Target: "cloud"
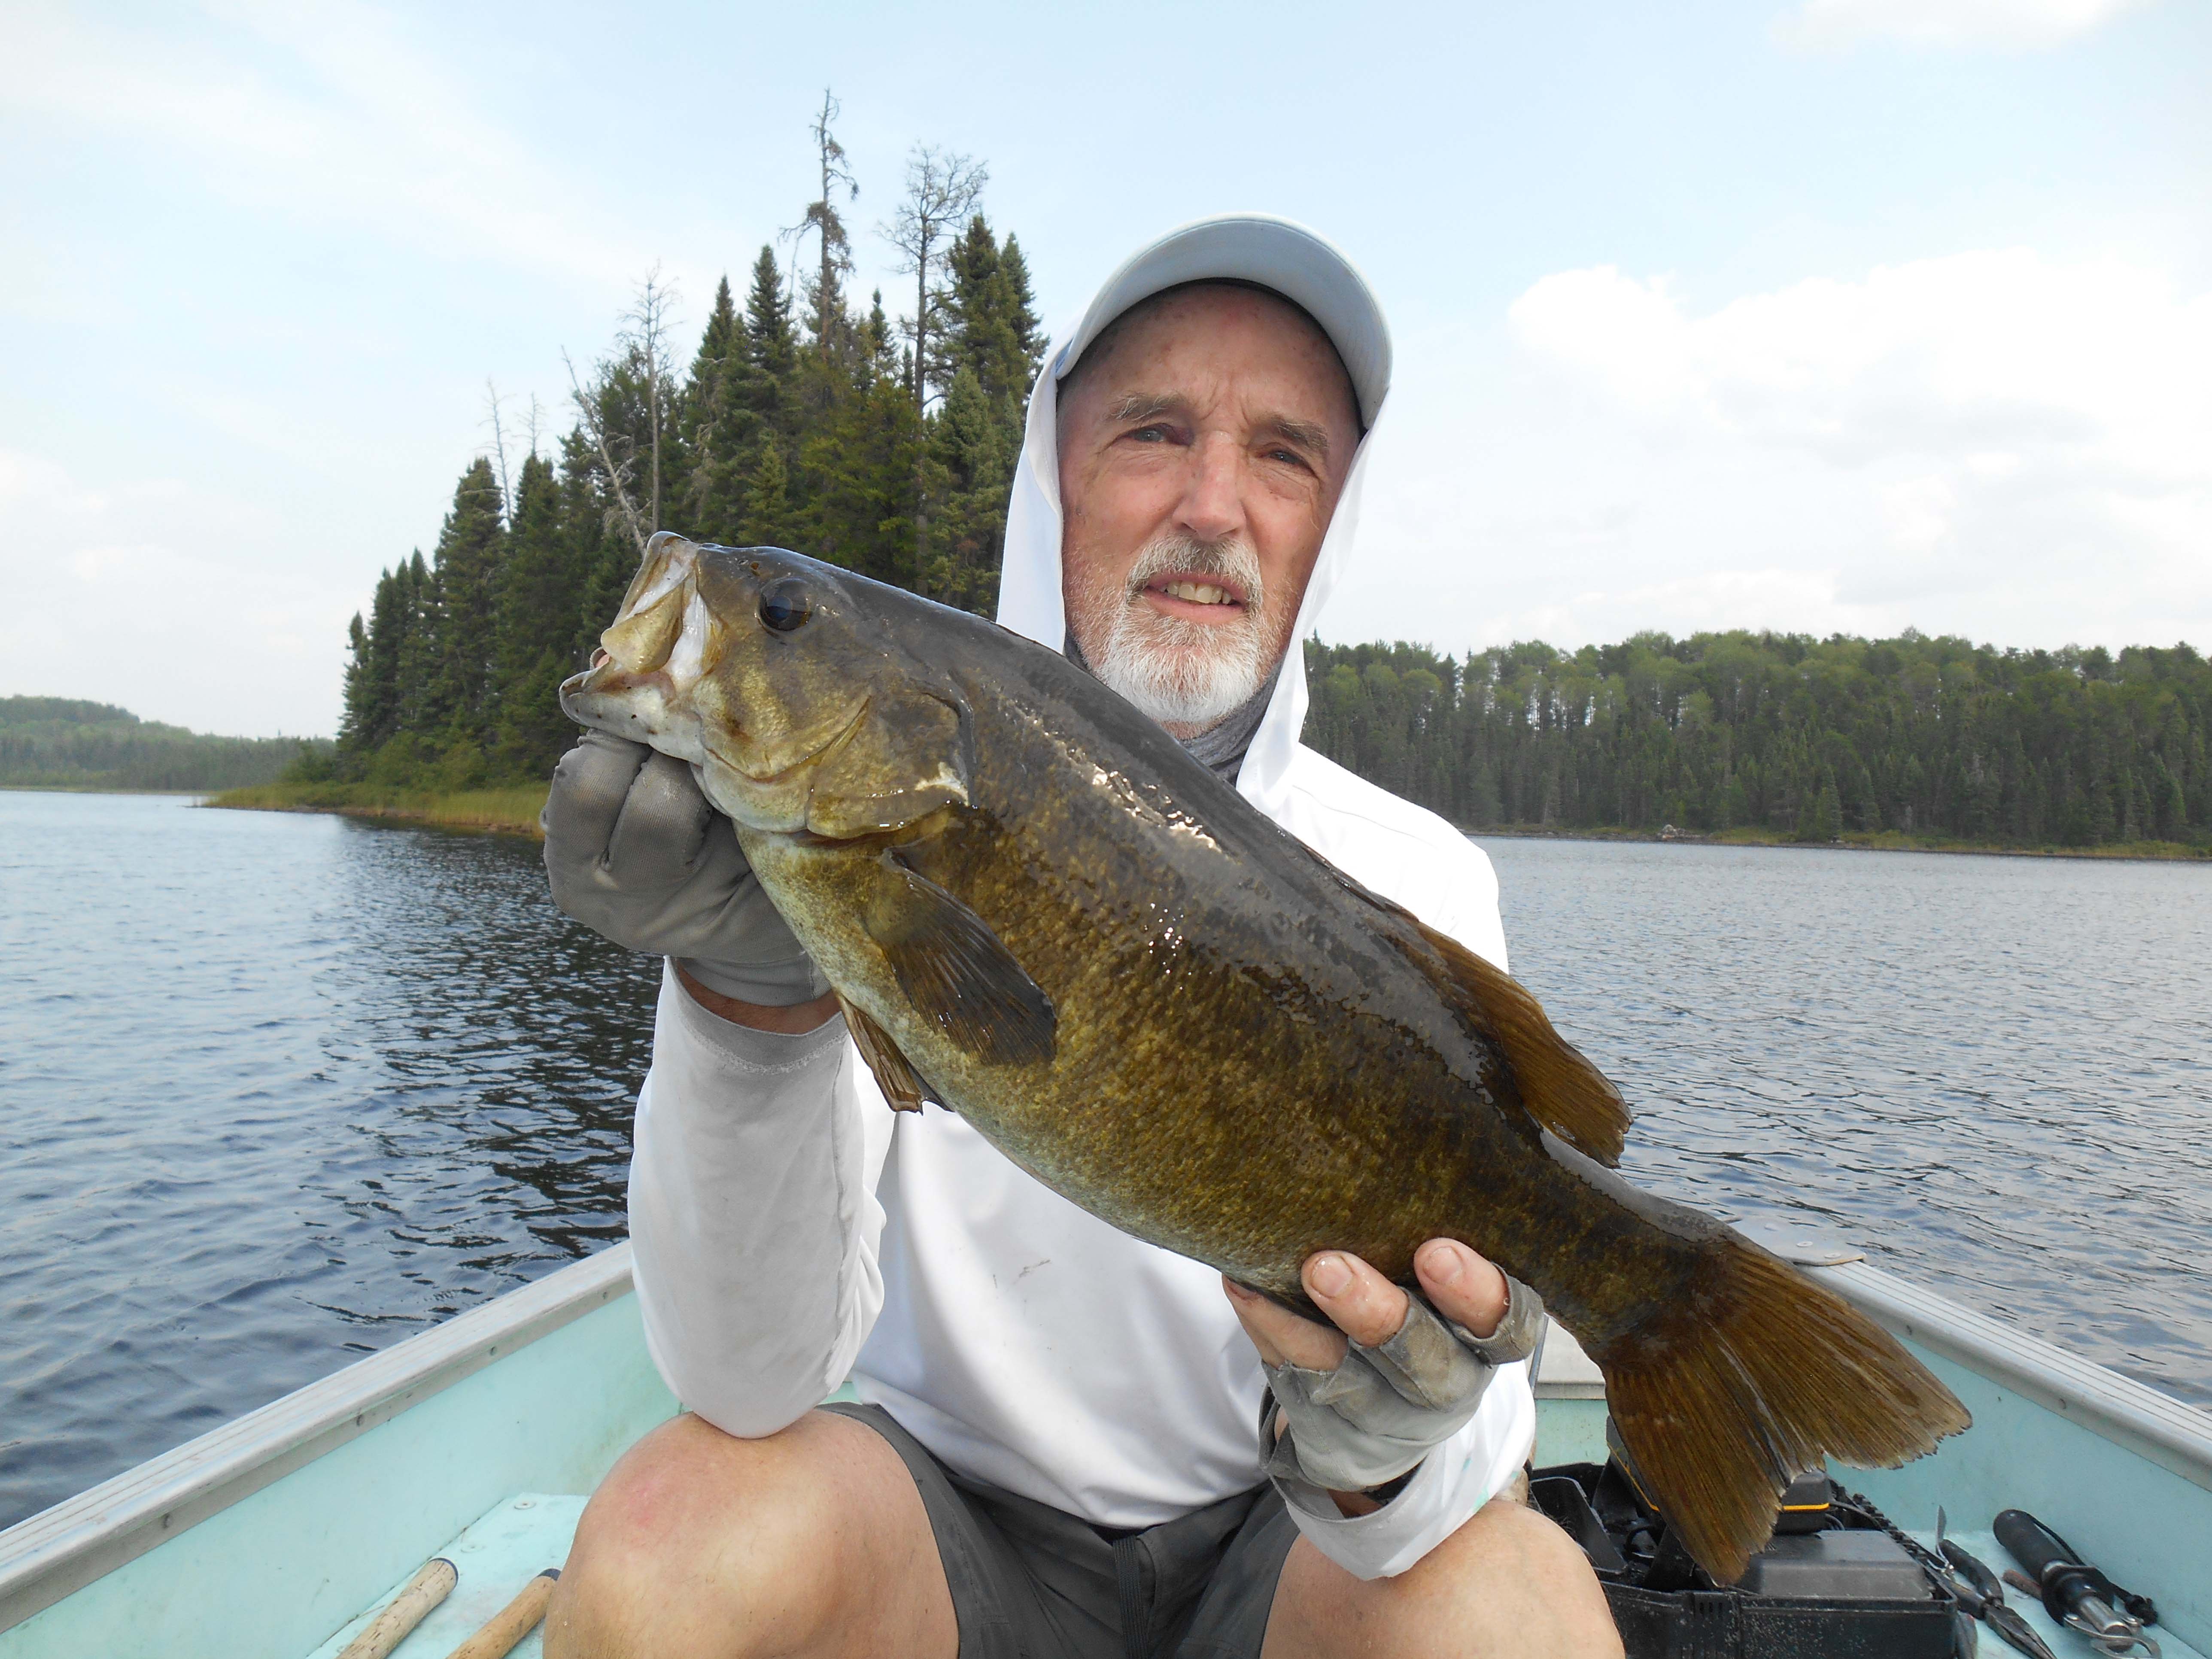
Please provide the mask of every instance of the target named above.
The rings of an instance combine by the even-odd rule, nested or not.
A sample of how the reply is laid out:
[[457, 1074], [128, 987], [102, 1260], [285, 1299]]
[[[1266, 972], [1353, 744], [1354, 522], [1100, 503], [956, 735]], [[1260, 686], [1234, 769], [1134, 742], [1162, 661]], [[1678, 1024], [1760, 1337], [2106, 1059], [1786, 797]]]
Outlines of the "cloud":
[[1663, 277], [1638, 281], [1610, 266], [1557, 274], [1537, 282], [1510, 307], [1510, 325], [1525, 349], [1597, 386], [1623, 407], [1668, 426], [1688, 419], [1753, 443], [1799, 447], [1844, 468], [1900, 462], [1934, 467], [1976, 499], [2028, 487], [2028, 478], [2071, 481], [2146, 501], [2212, 487], [2212, 295], [2182, 297], [2165, 273], [2117, 260], [2056, 264], [2025, 250], [1970, 252], [1875, 270], [1860, 282], [1815, 279], [1693, 316]]
[[1784, 45], [1812, 51], [1844, 51], [1871, 40], [1891, 40], [1917, 47], [2023, 50], [2047, 49], [2094, 32], [2122, 14], [2150, 3], [2152, 0], [1806, 0], [1799, 9], [1778, 21], [1774, 32]]
[[1892, 633], [1909, 625], [2018, 646], [2212, 641], [2212, 295], [2183, 293], [2164, 271], [2121, 260], [2052, 261], [2029, 251], [2000, 249], [1878, 268], [1856, 279], [1817, 278], [1700, 308], [1668, 281], [1603, 266], [1558, 272], [1531, 284], [1510, 307], [1496, 364], [1470, 375], [1465, 350], [1409, 337], [1406, 382], [1363, 527], [1412, 580], [1348, 586], [1326, 624], [1330, 638], [1395, 637], [1451, 628], [1450, 648], [1536, 635], [1569, 645], [1658, 627]]
[[182, 544], [184, 536], [221, 546], [232, 531], [267, 529], [231, 505], [173, 480], [94, 489], [40, 454], [0, 449], [0, 520], [8, 525], [9, 556], [0, 561], [0, 693], [81, 696], [119, 704], [143, 716], [230, 734], [333, 731], [344, 625], [362, 596], [323, 580], [312, 569], [223, 556]]
[[483, 112], [482, 91], [384, 14], [346, 0], [288, 3], [235, 0], [185, 26], [112, 27], [52, 3], [10, 9], [8, 52], [0, 55], [0, 108], [46, 125], [113, 132], [150, 145], [149, 155], [194, 158], [193, 183], [256, 208], [368, 232], [440, 258], [473, 257], [626, 286], [653, 251], [591, 205], [595, 198]]

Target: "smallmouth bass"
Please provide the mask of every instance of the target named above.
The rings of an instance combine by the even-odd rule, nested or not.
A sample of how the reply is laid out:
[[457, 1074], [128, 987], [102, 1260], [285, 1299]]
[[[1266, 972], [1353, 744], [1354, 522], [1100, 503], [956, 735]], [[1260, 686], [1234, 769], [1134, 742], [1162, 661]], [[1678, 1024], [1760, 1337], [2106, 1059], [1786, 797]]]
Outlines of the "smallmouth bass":
[[607, 659], [562, 688], [570, 717], [693, 763], [769, 895], [841, 998], [857, 1044], [894, 1107], [941, 1102], [1054, 1191], [1130, 1234], [1200, 1261], [1310, 1315], [1299, 1267], [1317, 1249], [1347, 1249], [1410, 1285], [1413, 1250], [1431, 1237], [1457, 1237], [1534, 1287], [1605, 1373], [1611, 1410], [1647, 1488], [1707, 1571], [1731, 1582], [1767, 1538], [1789, 1479], [1824, 1460], [1893, 1467], [1968, 1425], [1964, 1407], [1873, 1322], [1717, 1219], [1639, 1190], [1614, 1172], [1629, 1118], [1620, 1097], [1510, 977], [1342, 873], [1261, 814], [1124, 700], [1054, 653], [975, 617], [782, 550], [710, 548], [659, 534], [603, 641]]

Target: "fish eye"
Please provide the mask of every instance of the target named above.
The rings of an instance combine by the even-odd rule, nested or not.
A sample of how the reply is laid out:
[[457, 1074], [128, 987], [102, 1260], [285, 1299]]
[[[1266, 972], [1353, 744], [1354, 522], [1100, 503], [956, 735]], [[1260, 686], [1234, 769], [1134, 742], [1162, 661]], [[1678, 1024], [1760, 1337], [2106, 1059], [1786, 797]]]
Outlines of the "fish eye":
[[804, 624], [811, 614], [811, 604], [801, 578], [787, 576], [770, 584], [763, 592], [759, 609], [760, 619], [768, 629], [781, 633], [791, 633]]

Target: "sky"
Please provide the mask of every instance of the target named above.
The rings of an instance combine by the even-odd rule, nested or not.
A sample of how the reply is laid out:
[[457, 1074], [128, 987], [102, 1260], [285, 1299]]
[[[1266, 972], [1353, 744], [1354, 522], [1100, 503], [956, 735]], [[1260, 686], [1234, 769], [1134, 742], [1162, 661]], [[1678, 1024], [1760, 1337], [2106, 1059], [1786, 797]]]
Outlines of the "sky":
[[1162, 229], [1210, 211], [1258, 208], [1308, 222], [1353, 254], [1389, 312], [1399, 363], [1363, 518], [1363, 566], [1320, 622], [1330, 640], [1410, 639], [1454, 653], [1523, 638], [1570, 647], [1654, 629], [1954, 633], [2007, 647], [2212, 641], [2212, 4], [2204, 0], [1554, 0], [1510, 4], [781, 6], [504, 4], [396, 8], [316, 0], [127, 5], [9, 0], [0, 31], [0, 692], [93, 697], [198, 729], [252, 734], [335, 730], [346, 624], [386, 566], [434, 543], [457, 476], [490, 441], [487, 386], [565, 428], [563, 349], [582, 363], [605, 349], [640, 278], [658, 265], [694, 334], [724, 270], [738, 276], [815, 193], [806, 125], [826, 86], [841, 100], [862, 283], [902, 292], [882, 239], [911, 146], [929, 143], [985, 161], [993, 224], [1021, 238], [1048, 324], [1070, 322], [1108, 270]]

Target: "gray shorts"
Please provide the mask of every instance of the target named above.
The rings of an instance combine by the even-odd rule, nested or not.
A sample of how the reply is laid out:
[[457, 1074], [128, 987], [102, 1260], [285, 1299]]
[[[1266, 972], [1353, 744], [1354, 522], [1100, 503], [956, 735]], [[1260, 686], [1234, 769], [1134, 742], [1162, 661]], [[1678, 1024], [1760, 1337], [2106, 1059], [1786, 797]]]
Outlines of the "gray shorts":
[[954, 1474], [879, 1407], [841, 1403], [823, 1407], [874, 1429], [898, 1452], [916, 1482], [932, 1526], [957, 1619], [960, 1659], [1258, 1659], [1281, 1568], [1297, 1532], [1279, 1493], [1265, 1485], [1165, 1523], [1117, 1535], [1046, 1505]]

